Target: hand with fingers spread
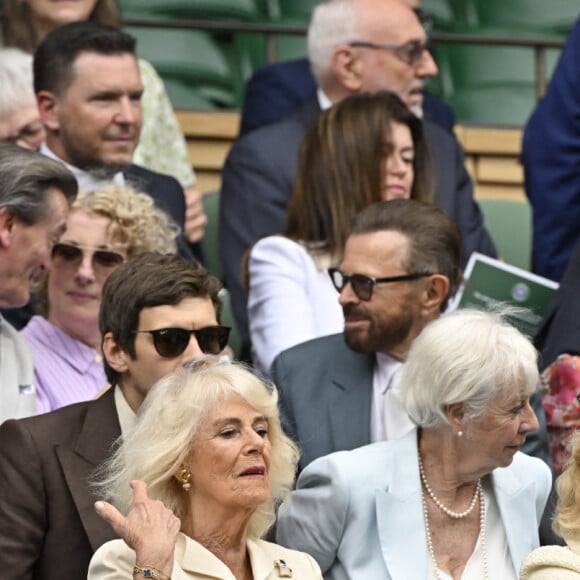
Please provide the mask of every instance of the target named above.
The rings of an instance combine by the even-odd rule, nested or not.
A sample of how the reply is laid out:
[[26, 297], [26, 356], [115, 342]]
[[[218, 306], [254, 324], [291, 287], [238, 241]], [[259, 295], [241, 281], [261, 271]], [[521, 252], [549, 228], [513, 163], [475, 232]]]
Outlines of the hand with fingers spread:
[[184, 229], [184, 234], [187, 240], [191, 243], [195, 243], [201, 240], [204, 234], [207, 217], [203, 208], [203, 194], [192, 187], [185, 189], [186, 211]]
[[147, 486], [145, 482], [136, 480], [130, 483], [133, 490], [133, 502], [129, 513], [125, 516], [109, 503], [102, 501], [96, 502], [95, 507], [97, 513], [111, 525], [115, 531], [136, 553], [136, 565], [154, 568], [169, 577], [172, 571], [175, 545], [177, 536], [180, 530], [181, 522], [161, 501], [150, 499], [147, 494]]

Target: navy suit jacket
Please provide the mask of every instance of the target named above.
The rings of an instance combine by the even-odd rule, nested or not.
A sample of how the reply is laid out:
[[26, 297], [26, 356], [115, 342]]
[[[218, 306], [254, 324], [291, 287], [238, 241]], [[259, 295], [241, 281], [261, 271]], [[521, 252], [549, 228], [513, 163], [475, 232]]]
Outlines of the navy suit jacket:
[[96, 548], [117, 536], [112, 528], [96, 514], [93, 503], [97, 499], [88, 488], [93, 471], [110, 455], [112, 445], [121, 432], [114, 400], [114, 389], [109, 389], [100, 399], [64, 407], [53, 412], [25, 419], [5, 421], [0, 427], [0, 567], [2, 580], [57, 580], [86, 578], [89, 561]]
[[[272, 379], [279, 391], [279, 403], [282, 422], [285, 432], [299, 443], [301, 451], [300, 470], [316, 459], [337, 451], [354, 449], [370, 443], [370, 423], [375, 353], [357, 353], [347, 347], [341, 333], [312, 340], [288, 349], [277, 356], [271, 368]], [[525, 453], [538, 457], [551, 466], [550, 452], [547, 437], [545, 416], [540, 395], [536, 393], [532, 398], [532, 405], [538, 417], [539, 430], [529, 435], [522, 449]]]
[[[241, 119], [240, 136], [261, 126], [281, 120], [294, 112], [316, 93], [316, 84], [310, 69], [309, 60], [305, 58], [266, 65], [256, 70], [246, 85], [244, 100]], [[451, 132], [455, 122], [454, 113], [450, 107], [429, 93], [424, 93], [423, 107], [425, 119], [433, 122]]]
[[532, 266], [533, 271], [552, 280], [560, 281], [580, 234], [580, 20], [575, 24], [552, 77], [545, 95], [535, 108], [525, 128], [522, 146], [522, 157], [524, 168], [526, 193], [533, 209], [533, 243]]
[[533, 342], [540, 353], [539, 362], [540, 370], [544, 370], [548, 366], [561, 354], [566, 353], [576, 355], [580, 354], [580, 301], [578, 297], [578, 289], [580, 285], [580, 242], [579, 240], [569, 262], [559, 287], [545, 311], [541, 326]]
[[[234, 314], [243, 338], [249, 343], [245, 292], [242, 286], [240, 273], [243, 255], [252, 244], [263, 237], [283, 232], [287, 206], [293, 190], [300, 145], [307, 129], [321, 113], [317, 98], [312, 98], [298, 111], [283, 121], [260, 128], [238, 139], [230, 151], [223, 169], [219, 229], [220, 253], [223, 265], [226, 284], [230, 292]], [[428, 120], [424, 125], [425, 135], [435, 171], [435, 203], [459, 224], [463, 237], [465, 263], [473, 250], [496, 258], [498, 252], [484, 225], [482, 215], [473, 197], [472, 182], [465, 168], [462, 148], [454, 136]]]

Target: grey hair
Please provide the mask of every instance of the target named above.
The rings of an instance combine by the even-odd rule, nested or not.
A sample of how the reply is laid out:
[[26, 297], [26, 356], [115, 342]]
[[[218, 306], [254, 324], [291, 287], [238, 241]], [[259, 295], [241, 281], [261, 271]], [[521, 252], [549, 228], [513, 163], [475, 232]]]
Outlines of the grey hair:
[[330, 70], [335, 49], [339, 45], [356, 40], [360, 32], [359, 18], [353, 0], [328, 0], [314, 7], [308, 31], [307, 40], [308, 54], [312, 72], [319, 86], [323, 86]]
[[36, 104], [36, 100], [33, 88], [32, 56], [29, 54], [17, 48], [2, 48], [0, 51], [0, 87], [2, 88], [0, 92], [0, 118], [5, 118], [10, 116], [25, 104]]
[[471, 421], [485, 414], [494, 398], [503, 393], [509, 393], [523, 384], [529, 397], [538, 386], [537, 353], [530, 340], [507, 322], [505, 318], [523, 310], [504, 306], [493, 313], [472, 309], [462, 309], [446, 315], [430, 323], [413, 342], [401, 373], [401, 401], [411, 420], [419, 426], [428, 428], [447, 425], [446, 406], [463, 402], [466, 421]]
[[46, 157], [38, 153], [7, 143], [0, 143], [0, 208], [9, 208], [25, 225], [33, 225], [43, 220], [50, 212], [52, 207], [49, 201], [52, 188], [57, 189], [63, 193], [69, 204], [76, 198], [78, 189], [77, 182], [74, 176], [62, 163]]
[[264, 415], [268, 422], [268, 436], [271, 444], [270, 483], [270, 499], [253, 513], [248, 524], [248, 536], [257, 538], [262, 536], [275, 521], [275, 508], [291, 491], [299, 455], [297, 445], [283, 433], [279, 418], [277, 390], [241, 363], [215, 363], [186, 365], [182, 368], [159, 380], [150, 391], [140, 409], [138, 421], [133, 429], [124, 435], [114, 455], [98, 472], [93, 488], [97, 494], [109, 500], [123, 513], [128, 513], [132, 502], [132, 494], [129, 484], [131, 480], [138, 479], [147, 482], [149, 498], [160, 500], [182, 520], [188, 513], [187, 498], [174, 476], [186, 460], [196, 442], [196, 435], [208, 412], [230, 396], [239, 396]]

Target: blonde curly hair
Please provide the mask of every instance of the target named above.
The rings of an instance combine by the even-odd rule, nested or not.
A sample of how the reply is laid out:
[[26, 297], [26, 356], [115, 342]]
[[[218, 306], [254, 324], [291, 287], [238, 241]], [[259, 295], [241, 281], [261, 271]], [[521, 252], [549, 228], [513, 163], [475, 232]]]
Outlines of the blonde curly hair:
[[[104, 217], [110, 220], [108, 228], [109, 241], [123, 248], [125, 256], [129, 259], [139, 254], [150, 251], [164, 254], [177, 253], [176, 239], [179, 234], [179, 228], [164, 211], [156, 207], [153, 200], [148, 194], [142, 193], [128, 186], [110, 185], [90, 192], [80, 192], [77, 198], [71, 206], [71, 212], [82, 210], [90, 215]], [[51, 273], [47, 272], [39, 281], [35, 291], [38, 312], [46, 317], [49, 309], [48, 278]]]

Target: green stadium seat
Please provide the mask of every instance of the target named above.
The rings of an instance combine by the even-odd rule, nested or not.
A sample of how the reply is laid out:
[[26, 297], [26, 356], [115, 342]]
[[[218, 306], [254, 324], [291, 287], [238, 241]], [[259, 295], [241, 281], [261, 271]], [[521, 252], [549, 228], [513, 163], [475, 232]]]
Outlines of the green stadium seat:
[[241, 356], [242, 350], [242, 339], [236, 324], [231, 303], [231, 299], [228, 290], [224, 288], [220, 291], [219, 296], [222, 303], [222, 308], [221, 323], [225, 326], [231, 327], [230, 338], [229, 336], [228, 345], [232, 350], [235, 358], [237, 359]]
[[271, 0], [269, 4], [269, 15], [272, 20], [281, 20], [299, 23], [308, 24], [310, 20], [311, 14], [314, 7], [322, 1], [320, 0]]
[[580, 5], [572, 0], [510, 0], [472, 0], [475, 4], [476, 10], [477, 26], [483, 32], [503, 32], [512, 36], [526, 34], [538, 36], [555, 36], [563, 38], [569, 33], [580, 12]]
[[253, 0], [119, 0], [123, 18], [165, 18], [202, 19], [218, 19], [244, 21], [251, 21], [263, 18], [264, 14]]
[[447, 0], [424, 0], [421, 3], [422, 10], [433, 19], [434, 29], [440, 31], [445, 31], [447, 32], [466, 28], [466, 7], [467, 1]]
[[486, 226], [496, 245], [499, 255], [505, 262], [529, 271], [531, 267], [532, 227], [532, 216], [530, 204], [525, 201], [483, 199], [478, 201], [480, 207], [483, 213]]
[[[219, 215], [220, 191], [213, 191], [205, 194], [203, 198], [203, 206], [208, 220], [202, 241], [202, 247], [205, 259], [206, 266], [211, 273], [222, 281], [223, 277], [223, 269], [219, 252]], [[220, 297], [222, 301], [222, 314], [221, 321], [223, 325], [232, 327], [228, 343], [237, 359], [241, 354], [242, 348], [242, 341], [241, 336], [235, 322], [229, 292], [225, 289], [220, 290]]]
[[185, 84], [174, 78], [165, 78], [164, 83], [166, 91], [169, 97], [174, 109], [183, 110], [215, 110], [219, 108], [214, 100], [204, 91], [204, 87], [193, 86], [189, 84]]
[[137, 38], [137, 51], [139, 56], [150, 61], [165, 82], [179, 88], [179, 98], [183, 98], [183, 87], [189, 87], [197, 92], [202, 98], [218, 107], [230, 108], [236, 106], [236, 75], [222, 49], [210, 35], [202, 31], [139, 27], [127, 27], [126, 30]]
[[222, 280], [224, 276], [222, 264], [219, 249], [219, 215], [220, 191], [212, 191], [204, 194], [203, 199], [203, 205], [204, 211], [207, 217], [207, 222], [204, 235], [202, 241], [202, 247], [207, 268], [218, 278]]
[[[438, 82], [442, 97], [454, 110], [458, 121], [487, 124], [523, 126], [536, 103], [536, 92], [534, 54], [532, 48], [440, 44], [436, 48], [436, 59], [440, 70]], [[548, 51], [547, 68], [550, 77], [560, 52], [553, 49]]]

